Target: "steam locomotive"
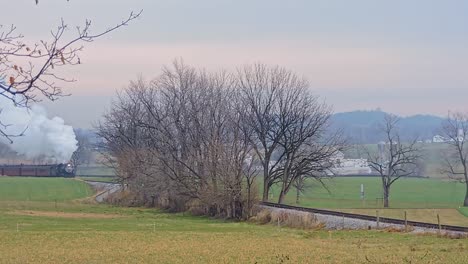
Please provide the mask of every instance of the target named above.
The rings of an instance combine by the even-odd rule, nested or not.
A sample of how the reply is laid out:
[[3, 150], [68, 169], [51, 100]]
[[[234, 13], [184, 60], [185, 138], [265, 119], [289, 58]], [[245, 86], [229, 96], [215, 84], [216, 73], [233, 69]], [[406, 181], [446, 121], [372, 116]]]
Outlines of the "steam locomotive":
[[61, 164], [36, 165], [26, 165], [22, 164], [18, 165], [0, 165], [0, 176], [12, 176], [35, 177], [75, 177], [75, 173], [76, 171], [74, 166], [70, 163], [65, 164], [61, 163]]

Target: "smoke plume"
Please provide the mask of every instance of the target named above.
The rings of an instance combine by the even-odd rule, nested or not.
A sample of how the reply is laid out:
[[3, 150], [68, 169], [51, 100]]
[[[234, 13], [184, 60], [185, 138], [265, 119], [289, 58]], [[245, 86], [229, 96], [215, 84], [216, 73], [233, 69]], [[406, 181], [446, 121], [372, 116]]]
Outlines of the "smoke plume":
[[34, 105], [29, 109], [17, 107], [9, 100], [0, 96], [0, 120], [3, 125], [1, 129], [9, 135], [18, 135], [24, 133], [19, 137], [12, 137], [13, 144], [7, 138], [0, 136], [0, 142], [9, 145], [11, 149], [19, 154], [25, 155], [27, 158], [32, 159], [41, 157], [47, 160], [61, 163], [68, 162], [74, 152], [77, 148], [77, 141], [72, 127], [64, 124], [64, 120], [58, 117], [48, 118], [45, 109], [39, 105]]

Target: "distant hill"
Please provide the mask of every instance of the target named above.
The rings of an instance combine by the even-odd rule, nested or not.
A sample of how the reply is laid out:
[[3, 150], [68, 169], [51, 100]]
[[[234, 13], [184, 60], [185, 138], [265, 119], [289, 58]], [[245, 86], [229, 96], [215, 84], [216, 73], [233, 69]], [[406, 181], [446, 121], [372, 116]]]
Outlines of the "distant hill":
[[[350, 143], [363, 144], [374, 144], [385, 139], [379, 129], [379, 124], [383, 122], [386, 112], [375, 110], [373, 111], [357, 111], [337, 113], [332, 116], [332, 123], [331, 130], [335, 131], [340, 128]], [[411, 140], [416, 137], [420, 140], [426, 140], [430, 139], [437, 134], [444, 119], [433, 115], [415, 115], [407, 117], [401, 117], [399, 122], [400, 134], [403, 140]], [[78, 138], [86, 138], [94, 145], [101, 145], [102, 140], [92, 129], [85, 129], [75, 128], [75, 133]]]
[[[337, 113], [332, 116], [332, 129], [341, 129], [346, 137], [349, 139], [350, 143], [356, 143], [365, 144], [376, 143], [384, 139], [383, 135], [379, 129], [379, 125], [383, 122], [386, 112], [376, 110], [374, 111], [357, 111], [341, 113]], [[437, 134], [444, 119], [440, 117], [429, 115], [413, 115], [415, 116], [403, 117], [402, 116], [399, 122], [400, 134], [403, 140], [411, 140], [416, 137], [421, 140], [432, 139], [433, 136]]]

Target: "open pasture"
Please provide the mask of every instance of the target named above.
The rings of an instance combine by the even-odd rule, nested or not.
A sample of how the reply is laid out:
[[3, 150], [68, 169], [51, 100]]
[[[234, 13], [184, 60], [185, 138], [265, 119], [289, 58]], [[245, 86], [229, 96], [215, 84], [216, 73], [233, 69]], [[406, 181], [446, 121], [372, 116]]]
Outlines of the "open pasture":
[[[300, 201], [301, 206], [321, 208], [378, 208], [382, 207], [382, 194], [381, 179], [378, 177], [338, 177], [324, 181], [330, 192], [316, 181], [311, 179], [308, 183], [309, 187], [304, 194], [301, 194]], [[465, 185], [457, 182], [432, 179], [416, 178], [402, 178], [392, 185], [390, 196], [390, 208], [457, 208], [462, 205], [465, 192]], [[296, 191], [292, 188], [287, 197], [287, 203], [292, 204], [296, 203]], [[279, 190], [274, 188], [271, 202], [277, 199]], [[365, 193], [364, 200], [360, 198], [360, 187], [363, 183]]]
[[23, 178], [19, 177], [0, 177], [0, 201], [62, 201], [76, 199], [86, 197], [92, 195], [93, 193], [92, 189], [85, 183], [71, 179], [59, 178], [43, 178], [27, 177]]

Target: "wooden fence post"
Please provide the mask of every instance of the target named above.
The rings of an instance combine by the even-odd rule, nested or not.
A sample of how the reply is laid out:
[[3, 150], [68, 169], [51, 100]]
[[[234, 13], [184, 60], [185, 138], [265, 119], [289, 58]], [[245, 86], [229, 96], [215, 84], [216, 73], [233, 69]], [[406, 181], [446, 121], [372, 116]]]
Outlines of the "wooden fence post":
[[441, 225], [440, 218], [439, 214], [437, 214], [437, 218], [439, 231], [439, 236], [441, 233], [441, 228], [442, 230]]
[[379, 214], [379, 210], [376, 210], [377, 224], [377, 229], [379, 229], [379, 225], [380, 219]]
[[405, 232], [408, 232], [408, 228], [407, 217], [407, 211], [404, 211], [404, 215], [405, 225]]

